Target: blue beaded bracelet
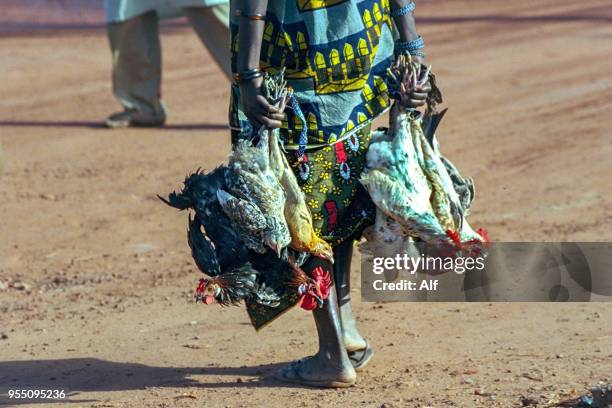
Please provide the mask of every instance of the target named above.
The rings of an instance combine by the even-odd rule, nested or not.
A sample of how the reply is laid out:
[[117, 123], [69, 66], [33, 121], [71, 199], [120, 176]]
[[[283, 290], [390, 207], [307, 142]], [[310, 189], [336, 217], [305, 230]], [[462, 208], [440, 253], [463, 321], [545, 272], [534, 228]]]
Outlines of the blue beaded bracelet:
[[425, 46], [424, 40], [420, 35], [416, 40], [410, 41], [405, 42], [397, 40], [395, 43], [395, 47], [396, 51], [407, 51], [411, 53], [415, 51], [422, 50]]
[[425, 58], [425, 53], [421, 51], [413, 51], [411, 52], [408, 53], [413, 57], [416, 57]]
[[395, 10], [393, 10], [392, 15], [392, 17], [397, 17], [405, 15], [413, 11], [416, 7], [414, 1], [412, 1], [405, 6]]

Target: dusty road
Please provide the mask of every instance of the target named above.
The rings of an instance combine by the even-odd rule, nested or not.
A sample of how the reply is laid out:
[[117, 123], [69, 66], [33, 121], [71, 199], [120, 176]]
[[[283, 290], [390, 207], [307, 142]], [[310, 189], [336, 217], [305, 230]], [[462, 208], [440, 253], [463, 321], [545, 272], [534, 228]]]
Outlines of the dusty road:
[[[106, 131], [98, 123], [117, 106], [110, 93], [110, 57], [103, 29], [81, 27], [0, 37], [0, 139], [4, 161], [0, 185], [0, 394], [12, 389], [65, 389], [69, 401], [45, 401], [31, 406], [136, 407], [366, 406], [423, 407], [519, 407], [523, 396], [544, 403], [574, 397], [600, 381], [612, 382], [612, 313], [611, 304], [372, 304], [359, 302], [359, 287], [354, 288], [361, 328], [378, 353], [355, 387], [346, 391], [316, 390], [282, 385], [269, 378], [276, 366], [316, 351], [315, 326], [307, 313], [295, 309], [256, 335], [242, 308], [217, 309], [191, 303], [191, 292], [198, 277], [186, 244], [186, 216], [161, 205], [154, 196], [179, 187], [183, 176], [198, 167], [210, 168], [223, 160], [230, 148], [225, 123], [229, 86], [189, 28], [166, 30], [164, 37], [164, 97], [171, 114], [167, 128]], [[450, 1], [432, 0], [419, 5], [420, 31], [429, 44], [429, 61], [437, 72], [449, 111], [439, 135], [445, 154], [478, 183], [472, 225], [487, 227], [494, 241], [611, 241], [612, 215], [610, 184], [612, 148], [612, 14], [608, 0], [520, 0], [509, 2], [478, 0]], [[10, 404], [29, 406], [13, 399]]]

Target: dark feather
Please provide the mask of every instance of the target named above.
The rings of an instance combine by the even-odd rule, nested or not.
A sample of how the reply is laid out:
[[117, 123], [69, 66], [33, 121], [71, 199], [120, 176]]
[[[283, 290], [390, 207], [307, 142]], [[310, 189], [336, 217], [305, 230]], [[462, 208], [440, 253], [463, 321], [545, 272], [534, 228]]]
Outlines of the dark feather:
[[[218, 167], [210, 172], [204, 173], [199, 169], [185, 179], [183, 189], [178, 193], [169, 194], [168, 200], [161, 200], [178, 209], [192, 208], [195, 212], [197, 218], [206, 231], [206, 235], [215, 243], [219, 243], [215, 249], [217, 259], [221, 270], [230, 270], [243, 265], [249, 258], [249, 251], [236, 232], [232, 227], [229, 219], [222, 209], [217, 199], [217, 191], [224, 186], [224, 167]], [[196, 241], [194, 236], [192, 240], [192, 245], [197, 248], [199, 243], [203, 243], [206, 241]]]
[[217, 286], [221, 289], [216, 297], [217, 302], [223, 306], [236, 305], [244, 300], [250, 300], [269, 307], [278, 307], [280, 300], [280, 296], [270, 287], [264, 283], [260, 284], [257, 282], [260, 272], [254, 269], [249, 262], [242, 267], [214, 278], [209, 283]]
[[429, 74], [429, 83], [432, 89], [428, 94], [426, 101], [427, 105], [427, 110], [432, 113], [435, 113], [439, 104], [443, 103], [443, 97], [441, 92], [437, 84], [436, 76], [431, 72]]
[[217, 283], [221, 289], [217, 299], [220, 304], [224, 306], [235, 305], [243, 300], [254, 297], [258, 288], [257, 279], [258, 272], [252, 267], [250, 263], [247, 263], [241, 267], [214, 278], [213, 282]]
[[184, 210], [191, 207], [192, 204], [188, 197], [182, 195], [179, 193], [173, 192], [169, 194], [168, 200], [159, 195], [157, 196], [161, 201], [170, 206], [176, 208], [180, 210]]
[[422, 126], [424, 134], [430, 145], [433, 147], [433, 139], [440, 123], [443, 118], [448, 110], [449, 109], [445, 109], [440, 112], [436, 112], [430, 113], [429, 110], [423, 120]]
[[221, 272], [221, 268], [216, 253], [215, 248], [211, 242], [206, 237], [201, 230], [202, 225], [197, 218], [192, 218], [189, 216], [188, 242], [194, 260], [199, 269], [208, 276], [218, 276]]

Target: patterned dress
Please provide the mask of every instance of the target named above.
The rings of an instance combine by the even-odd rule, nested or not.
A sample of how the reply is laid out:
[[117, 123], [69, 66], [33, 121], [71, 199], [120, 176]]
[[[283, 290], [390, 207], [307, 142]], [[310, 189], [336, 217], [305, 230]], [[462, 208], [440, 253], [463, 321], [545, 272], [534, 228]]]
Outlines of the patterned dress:
[[[271, 72], [284, 68], [287, 81], [293, 89], [305, 120], [301, 120], [291, 109], [287, 109], [281, 131], [289, 161], [293, 166], [313, 214], [316, 230], [325, 239], [335, 245], [358, 232], [372, 215], [373, 211], [368, 205], [351, 205], [357, 196], [362, 194], [358, 180], [365, 164], [365, 155], [369, 141], [369, 123], [389, 108], [389, 97], [384, 78], [393, 56], [393, 39], [389, 0], [269, 0], [261, 53], [260, 68]], [[234, 83], [230, 111], [230, 122], [233, 140], [250, 135], [253, 129], [239, 107], [239, 89]], [[235, 73], [238, 42], [238, 19], [235, 2], [231, 2], [232, 66]], [[300, 140], [306, 149], [298, 162]]]
[[[270, 0], [268, 4], [259, 67], [271, 73], [284, 68], [288, 85], [292, 87], [302, 115], [291, 109], [285, 109], [286, 119], [282, 124], [281, 135], [288, 157], [312, 211], [315, 231], [334, 246], [350, 238], [358, 238], [365, 227], [373, 223], [376, 208], [358, 180], [365, 166], [365, 154], [369, 145], [371, 121], [385, 112], [390, 106], [388, 90], [385, 81], [386, 72], [393, 59], [393, 31], [388, 0]], [[239, 106], [239, 87], [233, 84], [229, 118], [233, 141], [252, 134], [253, 129]], [[246, 305], [255, 327], [261, 327], [284, 311], [295, 298], [275, 309]], [[238, 19], [235, 2], [231, 2], [231, 33], [232, 69], [236, 73], [236, 57], [238, 50]]]

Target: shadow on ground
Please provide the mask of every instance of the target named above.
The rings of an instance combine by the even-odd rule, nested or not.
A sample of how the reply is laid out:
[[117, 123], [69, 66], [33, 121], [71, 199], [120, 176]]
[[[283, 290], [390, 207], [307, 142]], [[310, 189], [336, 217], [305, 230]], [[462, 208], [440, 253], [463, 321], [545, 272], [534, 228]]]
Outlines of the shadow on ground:
[[[27, 121], [4, 120], [0, 120], [0, 127], [51, 127], [83, 128], [98, 129], [106, 129], [104, 122], [86, 121]], [[192, 124], [186, 123], [184, 124], [170, 124], [162, 127], [150, 128], [148, 129], [177, 130], [183, 130], [187, 131], [192, 130], [224, 130], [228, 129], [228, 124], [202, 123], [194, 123]]]
[[[90, 402], [90, 399], [78, 399], [79, 393], [145, 389], [151, 387], [175, 387], [179, 388], [192, 387], [208, 388], [261, 387], [278, 387], [287, 386], [300, 389], [300, 385], [283, 384], [273, 378], [274, 372], [286, 363], [233, 367], [159, 367], [127, 362], [115, 362], [92, 358], [75, 358], [73, 359], [13, 361], [0, 362], [0, 406], [37, 403], [44, 404], [74, 402]], [[7, 392], [11, 389], [40, 389], [65, 390], [68, 400], [22, 400], [8, 399]], [[204, 379], [194, 379], [193, 376], [229, 376], [232, 380], [220, 382], [208, 382]]]

